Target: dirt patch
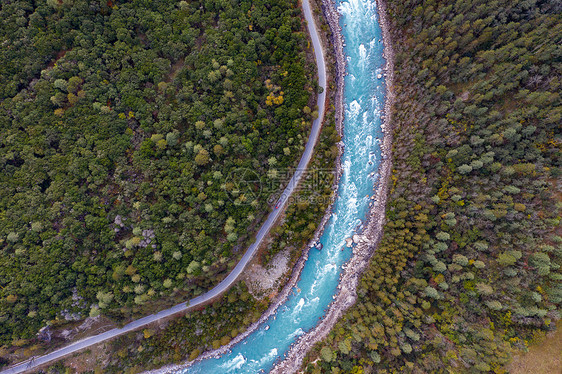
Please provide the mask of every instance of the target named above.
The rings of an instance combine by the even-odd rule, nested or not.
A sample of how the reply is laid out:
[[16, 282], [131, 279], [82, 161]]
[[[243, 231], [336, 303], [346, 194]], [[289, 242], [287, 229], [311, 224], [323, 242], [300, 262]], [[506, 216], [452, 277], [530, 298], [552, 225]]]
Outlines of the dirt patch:
[[101, 373], [107, 361], [110, 357], [109, 350], [104, 342], [104, 344], [97, 344], [84, 351], [79, 354], [65, 360], [65, 366], [71, 367], [78, 373], [84, 373], [93, 370], [97, 373]]
[[557, 330], [546, 335], [545, 339], [540, 343], [530, 347], [528, 352], [514, 357], [512, 362], [506, 368], [508, 373], [515, 374], [562, 374], [562, 322], [558, 321]]
[[289, 270], [289, 260], [290, 252], [288, 249], [277, 254], [265, 267], [258, 263], [254, 262], [248, 266], [243, 277], [243, 279], [248, 287], [251, 294], [256, 298], [260, 298], [273, 290], [277, 289], [280, 283], [283, 279], [283, 275]]

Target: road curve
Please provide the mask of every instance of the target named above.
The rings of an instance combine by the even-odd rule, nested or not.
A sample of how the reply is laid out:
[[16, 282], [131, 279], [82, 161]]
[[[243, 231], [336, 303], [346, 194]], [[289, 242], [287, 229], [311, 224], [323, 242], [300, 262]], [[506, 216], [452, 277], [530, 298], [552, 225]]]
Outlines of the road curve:
[[36, 357], [0, 371], [0, 374], [12, 374], [21, 373], [91, 346], [135, 330], [154, 322], [181, 312], [187, 311], [212, 299], [226, 291], [238, 278], [250, 260], [281, 213], [283, 207], [287, 202], [305, 171], [314, 151], [314, 147], [318, 139], [325, 112], [326, 86], [326, 70], [324, 53], [314, 21], [310, 7], [309, 0], [302, 0], [302, 6], [307, 23], [307, 27], [312, 41], [318, 73], [318, 85], [324, 89], [318, 96], [317, 102], [318, 108], [318, 118], [313, 121], [311, 131], [302, 156], [295, 172], [269, 216], [258, 232], [254, 243], [250, 245], [239, 262], [227, 277], [214, 288], [203, 294], [188, 301], [151, 315], [133, 321], [121, 328], [116, 328], [103, 333], [79, 340], [45, 355]]

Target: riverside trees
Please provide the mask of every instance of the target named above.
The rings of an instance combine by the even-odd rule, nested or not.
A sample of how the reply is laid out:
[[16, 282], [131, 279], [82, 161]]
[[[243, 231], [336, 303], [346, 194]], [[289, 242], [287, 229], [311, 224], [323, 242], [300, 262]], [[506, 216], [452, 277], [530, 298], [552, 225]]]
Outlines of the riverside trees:
[[559, 5], [555, 2], [497, 1], [491, 3], [477, 0], [453, 1], [387, 1], [393, 28], [393, 46], [396, 53], [395, 87], [397, 98], [392, 117], [394, 121], [393, 172], [384, 237], [358, 287], [358, 301], [312, 354], [321, 361], [308, 367], [309, 372], [486, 372], [501, 372], [513, 348], [524, 348], [537, 330], [549, 330], [560, 317], [561, 291], [562, 239], [560, 235], [561, 113], [560, 94], [562, 25]]
[[[209, 1], [59, 1], [37, 2], [20, 0], [2, 3], [0, 87], [0, 277], [0, 343], [32, 338], [41, 326], [59, 320], [81, 318], [99, 311], [121, 318], [140, 311], [154, 300], [176, 292], [188, 298], [216, 284], [266, 211], [266, 195], [238, 196], [226, 180], [232, 171], [242, 168], [253, 170], [262, 179], [271, 168], [267, 160], [274, 156], [279, 168], [290, 166], [298, 158], [311, 116], [303, 110], [309, 103], [314, 68], [304, 65], [306, 42], [296, 1], [251, 2]], [[268, 103], [270, 95], [278, 97], [281, 90], [283, 99]], [[251, 186], [259, 193], [259, 182]]]

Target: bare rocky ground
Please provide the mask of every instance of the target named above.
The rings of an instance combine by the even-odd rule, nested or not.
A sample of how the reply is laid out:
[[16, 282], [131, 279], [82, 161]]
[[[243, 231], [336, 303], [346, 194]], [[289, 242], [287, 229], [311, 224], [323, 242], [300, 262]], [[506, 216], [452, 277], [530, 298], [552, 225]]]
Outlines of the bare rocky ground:
[[266, 295], [276, 291], [283, 279], [283, 275], [289, 271], [289, 251], [286, 250], [279, 253], [271, 260], [269, 264], [265, 267], [255, 262], [251, 263], [246, 269], [242, 279], [246, 284], [251, 294], [258, 299], [263, 297]]

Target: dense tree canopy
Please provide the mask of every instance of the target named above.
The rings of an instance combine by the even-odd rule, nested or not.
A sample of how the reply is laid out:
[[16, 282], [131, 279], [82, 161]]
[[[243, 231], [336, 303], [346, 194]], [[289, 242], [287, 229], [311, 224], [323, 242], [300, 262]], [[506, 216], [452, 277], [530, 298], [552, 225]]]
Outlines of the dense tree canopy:
[[296, 1], [160, 1], [12, 0], [1, 2], [0, 53], [0, 226], [0, 344], [30, 338], [49, 321], [80, 318], [106, 311], [117, 317], [127, 316], [149, 301], [178, 291], [188, 298], [210, 287], [225, 273], [267, 210], [266, 195], [257, 181], [241, 192], [228, 178], [239, 169], [254, 171], [258, 181], [274, 170], [292, 166], [303, 148], [311, 118], [308, 107], [313, 90], [312, 67], [305, 64], [307, 43]]
[[560, 229], [561, 119], [560, 81], [562, 74], [562, 9], [557, 1], [483, 1], [389, 0], [388, 5], [396, 57], [396, 103], [393, 109], [394, 131], [393, 170], [383, 238], [358, 288], [359, 300], [312, 354], [321, 360], [307, 368], [309, 372], [381, 373], [392, 372], [501, 372], [513, 348], [524, 348], [536, 331], [554, 328], [562, 301], [562, 238]]

